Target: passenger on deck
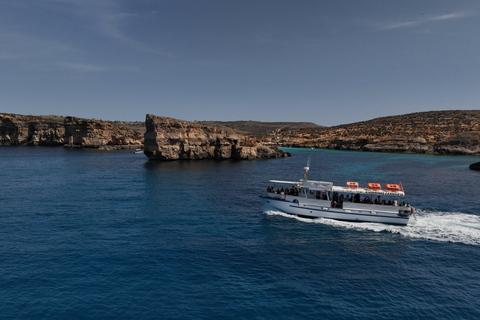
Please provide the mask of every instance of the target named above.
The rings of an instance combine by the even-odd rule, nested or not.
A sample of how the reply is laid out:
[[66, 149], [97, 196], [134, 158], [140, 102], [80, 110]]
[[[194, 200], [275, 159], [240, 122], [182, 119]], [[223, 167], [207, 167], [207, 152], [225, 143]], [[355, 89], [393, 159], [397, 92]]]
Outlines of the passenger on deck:
[[354, 197], [354, 201], [355, 203], [359, 203], [360, 201], [360, 194], [356, 194]]
[[338, 194], [339, 193], [335, 192], [333, 194], [333, 201], [336, 202], [338, 201]]

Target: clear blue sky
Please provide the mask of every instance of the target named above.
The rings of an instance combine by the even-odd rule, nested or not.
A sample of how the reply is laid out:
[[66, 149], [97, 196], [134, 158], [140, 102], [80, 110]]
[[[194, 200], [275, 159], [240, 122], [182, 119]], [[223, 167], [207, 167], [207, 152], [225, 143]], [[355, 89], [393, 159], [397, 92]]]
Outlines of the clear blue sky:
[[327, 126], [366, 120], [378, 117], [422, 111], [460, 109], [480, 109], [480, 1], [476, 0], [330, 0], [33, 0], [0, 0], [0, 112], [43, 115], [53, 114], [112, 120], [144, 120], [146, 113], [188, 120], [308, 121]]

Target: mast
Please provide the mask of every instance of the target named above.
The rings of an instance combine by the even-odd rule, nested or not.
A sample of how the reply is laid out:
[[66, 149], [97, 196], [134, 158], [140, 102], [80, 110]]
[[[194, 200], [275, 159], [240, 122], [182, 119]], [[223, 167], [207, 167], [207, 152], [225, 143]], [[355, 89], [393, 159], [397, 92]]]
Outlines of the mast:
[[[309, 156], [307, 161], [307, 165], [308, 166], [304, 167], [304, 180], [302, 184], [302, 186], [305, 181], [306, 183], [308, 179], [307, 177], [310, 165], [311, 157], [312, 156]], [[308, 196], [307, 188], [302, 188], [302, 190], [306, 199]]]
[[311, 158], [311, 156], [309, 156], [307, 161], [307, 165], [308, 166], [304, 167], [304, 180], [306, 183], [307, 179], [307, 176], [309, 169]]

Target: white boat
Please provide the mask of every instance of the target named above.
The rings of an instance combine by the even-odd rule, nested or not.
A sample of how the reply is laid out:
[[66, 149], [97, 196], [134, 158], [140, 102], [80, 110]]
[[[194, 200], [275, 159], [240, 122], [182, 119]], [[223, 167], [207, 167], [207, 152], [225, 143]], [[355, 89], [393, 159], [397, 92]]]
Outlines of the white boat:
[[347, 182], [345, 186], [334, 186], [332, 182], [307, 180], [309, 165], [304, 168], [304, 178], [297, 181], [288, 181], [270, 180], [270, 182], [284, 187], [268, 187], [265, 194], [261, 197], [265, 211], [272, 210], [307, 218], [325, 218], [346, 221], [381, 223], [399, 225], [407, 225], [414, 214], [414, 208], [407, 203], [400, 204], [397, 199], [405, 196], [402, 184], [386, 184], [383, 190], [379, 183], [369, 183], [366, 188], [359, 187], [357, 182]]

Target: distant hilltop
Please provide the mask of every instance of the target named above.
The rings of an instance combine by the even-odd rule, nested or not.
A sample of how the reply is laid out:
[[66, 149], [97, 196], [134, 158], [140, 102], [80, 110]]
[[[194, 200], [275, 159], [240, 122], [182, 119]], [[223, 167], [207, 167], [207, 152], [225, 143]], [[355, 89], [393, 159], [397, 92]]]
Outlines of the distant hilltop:
[[302, 129], [312, 129], [321, 128], [323, 127], [311, 122], [267, 122], [253, 121], [195, 121], [198, 123], [211, 126], [220, 127], [225, 127], [229, 128], [245, 133], [255, 135], [262, 135], [275, 132], [282, 131]]
[[[433, 111], [378, 118], [367, 121], [330, 127], [324, 127], [308, 122], [269, 122], [247, 121], [201, 121], [189, 122], [179, 120], [183, 127], [200, 128], [214, 127], [240, 135], [250, 137], [250, 141], [258, 141], [267, 146], [276, 146], [386, 152], [472, 155], [480, 155], [480, 110], [453, 110], [451, 111]], [[84, 119], [75, 117], [20, 115], [0, 113], [0, 145], [70, 146], [75, 147], [110, 148], [130, 148], [143, 146], [146, 129], [145, 122], [111, 121], [95, 119]], [[169, 134], [173, 134], [170, 127]]]

